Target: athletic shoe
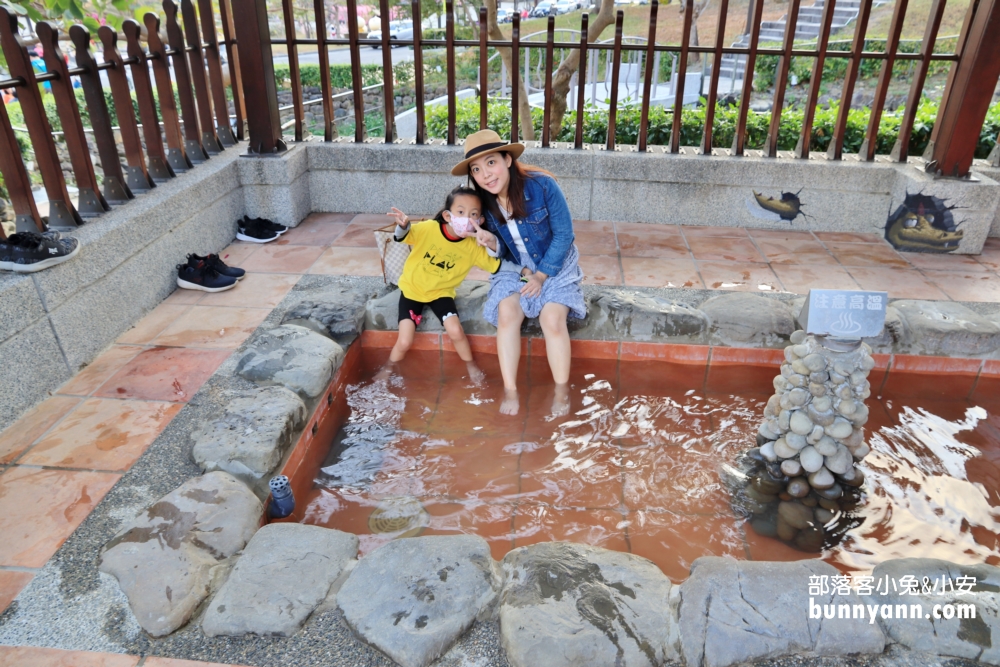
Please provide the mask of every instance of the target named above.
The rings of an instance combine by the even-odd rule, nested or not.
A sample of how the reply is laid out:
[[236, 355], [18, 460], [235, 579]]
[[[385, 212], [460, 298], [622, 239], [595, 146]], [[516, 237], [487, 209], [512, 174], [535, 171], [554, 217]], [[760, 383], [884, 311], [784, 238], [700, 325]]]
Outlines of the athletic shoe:
[[204, 260], [200, 260], [177, 266], [178, 273], [177, 282], [178, 286], [185, 289], [198, 290], [208, 292], [219, 292], [228, 290], [236, 286], [237, 278], [222, 275]]
[[0, 268], [20, 273], [36, 272], [67, 261], [79, 253], [80, 242], [74, 238], [62, 239], [58, 232], [48, 232], [41, 234], [30, 232], [12, 234], [5, 242], [0, 243]]
[[277, 239], [279, 235], [264, 225], [261, 219], [250, 220], [245, 219], [238, 222], [238, 228], [237, 239], [243, 241], [257, 243], [267, 243]]
[[256, 222], [262, 225], [267, 229], [276, 233], [279, 235], [283, 234], [288, 231], [288, 227], [274, 222], [267, 219], [260, 218], [250, 219], [249, 216], [244, 216], [244, 223]]
[[206, 257], [202, 257], [195, 254], [188, 254], [188, 265], [194, 265], [199, 261], [203, 261], [210, 267], [214, 269], [223, 276], [233, 277], [240, 281], [245, 275], [245, 270], [237, 267], [231, 267], [224, 263], [218, 254], [210, 254]]

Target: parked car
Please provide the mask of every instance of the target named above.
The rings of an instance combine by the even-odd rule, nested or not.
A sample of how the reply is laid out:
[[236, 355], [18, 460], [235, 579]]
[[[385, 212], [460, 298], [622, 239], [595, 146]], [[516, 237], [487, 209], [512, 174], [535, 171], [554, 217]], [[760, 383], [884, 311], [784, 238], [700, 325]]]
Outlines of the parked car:
[[542, 18], [557, 13], [553, 4], [547, 0], [541, 2], [531, 11], [530, 16], [532, 18]]
[[502, 8], [498, 8], [497, 13], [497, 19], [498, 23], [505, 23], [512, 22], [512, 17], [510, 13], [506, 9]]
[[[408, 40], [413, 38], [413, 31], [412, 22], [408, 21], [390, 21], [389, 40]], [[377, 49], [381, 47], [382, 33], [382, 29], [369, 31], [367, 40], [376, 42], [371, 45], [373, 49]]]
[[576, 0], [559, 0], [555, 6], [557, 14], [565, 14], [578, 9]]

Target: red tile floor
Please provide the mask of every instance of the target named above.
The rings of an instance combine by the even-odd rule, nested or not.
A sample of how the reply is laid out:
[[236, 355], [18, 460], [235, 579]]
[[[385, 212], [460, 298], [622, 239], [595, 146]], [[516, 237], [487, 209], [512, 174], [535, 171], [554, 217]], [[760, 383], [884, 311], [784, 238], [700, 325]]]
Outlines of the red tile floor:
[[[314, 214], [271, 245], [235, 243], [222, 253], [228, 263], [246, 268], [249, 274], [237, 289], [217, 294], [177, 290], [54, 394], [0, 434], [0, 565], [0, 610], [6, 607], [218, 366], [252, 332], [304, 274], [377, 276], [382, 274], [372, 231], [390, 222], [386, 215]], [[1000, 302], [1000, 239], [989, 239], [981, 256], [900, 255], [876, 235], [688, 227], [579, 221], [574, 224], [587, 284], [702, 288], [724, 290], [805, 292], [811, 287], [886, 289], [892, 297]], [[59, 653], [33, 653], [29, 660], [13, 649], [0, 647], [0, 665], [17, 664], [137, 664], [137, 658], [113, 657], [65, 658]], [[486, 275], [476, 269], [469, 279], [485, 279]], [[169, 664], [149, 658], [143, 665]]]

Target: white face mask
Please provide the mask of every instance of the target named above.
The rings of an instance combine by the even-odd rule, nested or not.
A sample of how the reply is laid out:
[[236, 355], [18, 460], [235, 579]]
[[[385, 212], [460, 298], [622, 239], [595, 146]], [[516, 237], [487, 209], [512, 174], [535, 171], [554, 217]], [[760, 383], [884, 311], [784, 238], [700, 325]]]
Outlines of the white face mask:
[[474, 232], [474, 228], [469, 217], [460, 217], [452, 215], [450, 221], [451, 226], [458, 235], [462, 237], [468, 236]]

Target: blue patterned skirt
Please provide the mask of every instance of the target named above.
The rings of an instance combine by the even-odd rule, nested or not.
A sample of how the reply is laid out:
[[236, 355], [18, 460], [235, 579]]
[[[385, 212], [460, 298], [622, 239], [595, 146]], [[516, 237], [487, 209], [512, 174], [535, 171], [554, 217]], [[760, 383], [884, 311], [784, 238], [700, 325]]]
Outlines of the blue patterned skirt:
[[[586, 305], [580, 284], [583, 278], [583, 273], [579, 266], [579, 253], [575, 243], [569, 251], [558, 274], [550, 277], [544, 282], [540, 296], [534, 297], [520, 296], [520, 305], [526, 317], [535, 319], [539, 316], [544, 305], [552, 301], [569, 307], [569, 316], [578, 319], [585, 319], [587, 312]], [[491, 277], [490, 288], [483, 310], [483, 317], [494, 326], [498, 326], [498, 314], [500, 302], [511, 295], [519, 293], [524, 284], [520, 280], [520, 273], [513, 271], [500, 271]]]

